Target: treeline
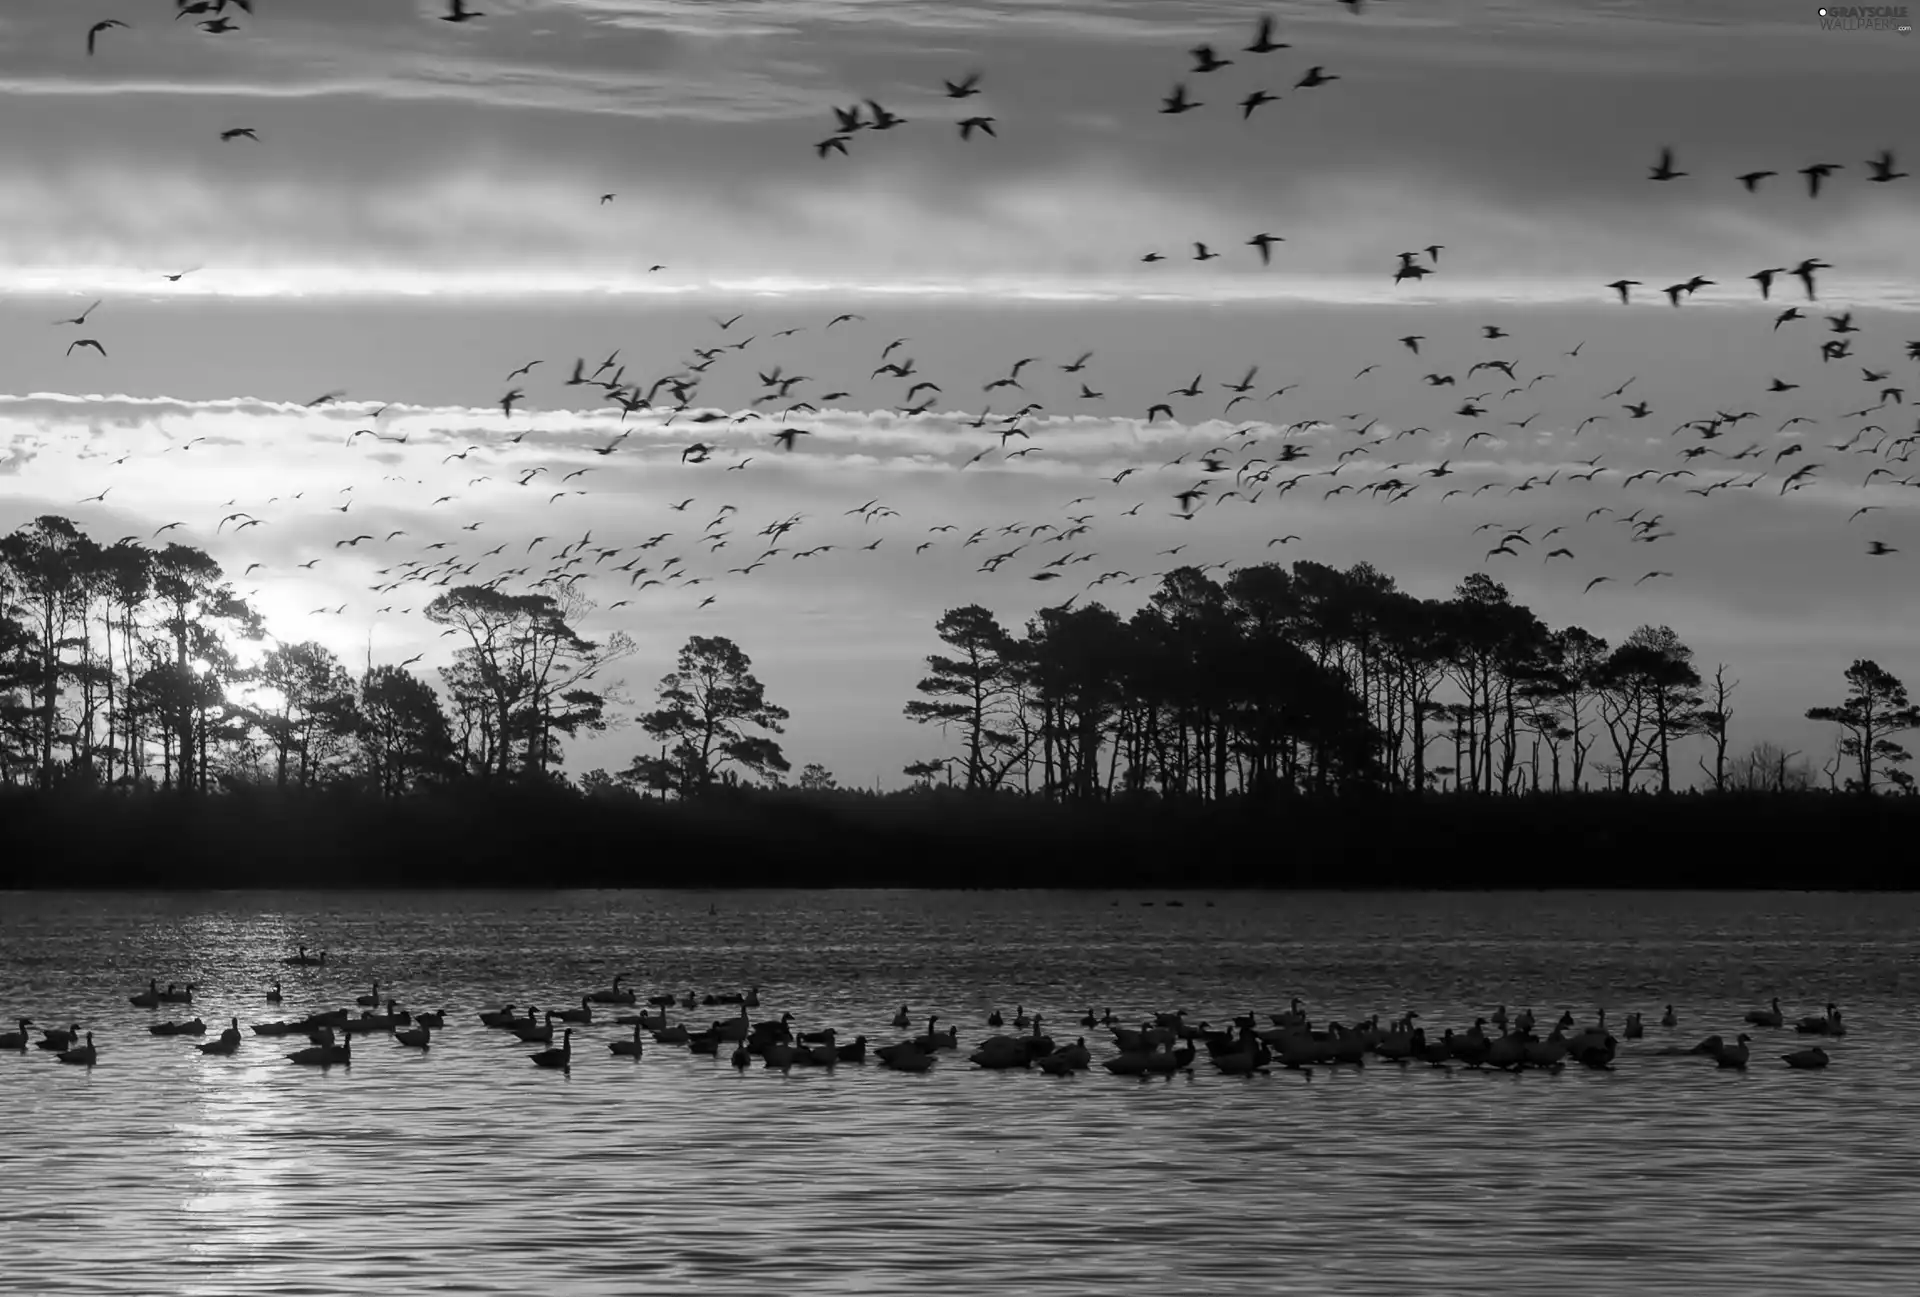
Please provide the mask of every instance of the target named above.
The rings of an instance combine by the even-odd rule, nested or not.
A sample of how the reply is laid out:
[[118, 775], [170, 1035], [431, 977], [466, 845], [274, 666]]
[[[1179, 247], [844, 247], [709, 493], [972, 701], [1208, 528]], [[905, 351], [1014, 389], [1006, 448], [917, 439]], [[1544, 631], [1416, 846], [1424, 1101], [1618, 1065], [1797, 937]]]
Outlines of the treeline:
[[1302, 562], [1242, 567], [1219, 581], [1192, 567], [1170, 572], [1144, 606], [1127, 619], [1098, 603], [1043, 609], [1016, 635], [978, 604], [947, 611], [935, 629], [949, 652], [933, 655], [906, 716], [947, 732], [960, 752], [907, 768], [917, 779], [1080, 802], [1165, 796], [1214, 803], [1447, 790], [1489, 796], [1589, 790], [1672, 792], [1694, 773], [1677, 762], [1682, 740], [1705, 740], [1695, 759], [1703, 784], [1716, 792], [1915, 791], [1897, 734], [1920, 724], [1901, 682], [1869, 660], [1850, 666], [1845, 701], [1806, 714], [1841, 727], [1834, 751], [1819, 768], [1764, 741], [1735, 754], [1729, 744], [1735, 681], [1722, 664], [1704, 681], [1691, 649], [1667, 626], [1642, 626], [1615, 645], [1577, 625], [1553, 629], [1485, 574], [1469, 575], [1447, 599], [1420, 598], [1364, 563], [1346, 570]]
[[[950, 752], [906, 767], [920, 792], [942, 783], [977, 795], [1076, 805], [1164, 802], [1211, 808], [1448, 794], [1490, 798], [1598, 791], [1670, 793], [1692, 781], [1718, 792], [1914, 792], [1899, 734], [1920, 724], [1901, 681], [1868, 660], [1849, 667], [1844, 701], [1806, 713], [1838, 727], [1836, 749], [1821, 766], [1762, 742], [1730, 750], [1734, 680], [1723, 665], [1704, 681], [1690, 650], [1669, 627], [1642, 626], [1615, 646], [1577, 625], [1553, 629], [1483, 573], [1467, 577], [1446, 599], [1412, 596], [1375, 568], [1247, 566], [1218, 579], [1195, 567], [1175, 569], [1131, 618], [1078, 599], [1041, 610], [1016, 634], [979, 605], [948, 610], [933, 629], [948, 651], [932, 655], [906, 716], [943, 734]], [[691, 637], [645, 711], [626, 698], [612, 670], [634, 651], [625, 634], [589, 640], [578, 626], [594, 605], [567, 583], [526, 594], [440, 575], [420, 613], [456, 646], [436, 681], [369, 660], [357, 675], [320, 644], [279, 642], [210, 556], [188, 545], [99, 544], [65, 518], [45, 516], [0, 539], [0, 787], [189, 794], [345, 789], [376, 800], [514, 788], [581, 790], [600, 800], [651, 796], [684, 800], [783, 787], [790, 766], [778, 740], [788, 712], [768, 700], [745, 652], [724, 637]], [[651, 747], [618, 770], [564, 778], [566, 741], [636, 722]], [[803, 790], [831, 790], [831, 773], [811, 765], [799, 777]], [[1684, 740], [1694, 744], [1700, 780], [1678, 762]]]

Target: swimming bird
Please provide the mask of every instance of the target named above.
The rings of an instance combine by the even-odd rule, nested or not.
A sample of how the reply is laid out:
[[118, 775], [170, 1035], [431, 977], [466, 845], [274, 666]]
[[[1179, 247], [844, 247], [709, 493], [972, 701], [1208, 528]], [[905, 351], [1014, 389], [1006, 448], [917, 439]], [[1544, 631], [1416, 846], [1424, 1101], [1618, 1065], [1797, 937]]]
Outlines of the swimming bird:
[[57, 1054], [58, 1061], [64, 1064], [80, 1065], [91, 1067], [97, 1062], [97, 1050], [94, 1044], [93, 1033], [87, 1032], [85, 1038], [85, 1044], [66, 1048]]
[[1826, 1068], [1830, 1061], [1829, 1055], [1819, 1045], [1793, 1052], [1779, 1056], [1791, 1068], [1801, 1070], [1816, 1070]]
[[1750, 1037], [1742, 1032], [1734, 1045], [1722, 1045], [1713, 1055], [1718, 1067], [1725, 1069], [1745, 1070], [1750, 1056], [1749, 1043]]
[[1750, 1011], [1745, 1015], [1744, 1022], [1753, 1025], [1777, 1029], [1784, 1025], [1784, 1016], [1781, 1010], [1778, 998], [1774, 996], [1768, 1009]]
[[555, 1049], [551, 1048], [528, 1056], [531, 1062], [538, 1067], [570, 1071], [572, 1029], [567, 1029], [564, 1033], [561, 1047]]

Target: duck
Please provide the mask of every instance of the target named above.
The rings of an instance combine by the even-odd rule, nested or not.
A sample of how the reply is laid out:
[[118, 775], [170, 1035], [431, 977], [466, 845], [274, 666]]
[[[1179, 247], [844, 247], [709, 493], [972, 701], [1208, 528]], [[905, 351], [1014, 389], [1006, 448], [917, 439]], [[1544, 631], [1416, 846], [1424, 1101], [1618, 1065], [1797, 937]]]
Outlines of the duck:
[[635, 1023], [631, 1040], [624, 1040], [609, 1042], [610, 1053], [616, 1056], [630, 1056], [638, 1060], [642, 1055], [643, 1048], [641, 1034], [643, 1027]]
[[425, 1050], [430, 1047], [432, 1028], [424, 1023], [425, 1014], [421, 1016], [423, 1020], [419, 1026], [403, 1031], [395, 1031], [392, 1038], [398, 1045]]
[[351, 1041], [338, 1044], [318, 1044], [287, 1054], [288, 1060], [297, 1064], [326, 1067], [336, 1064], [351, 1066]]
[[1660, 1022], [1662, 1028], [1671, 1029], [1677, 1027], [1677, 1018], [1672, 1004], [1667, 1004]]
[[265, 1000], [269, 1003], [277, 1004], [283, 1002], [283, 996], [280, 982], [276, 980], [272, 988], [265, 993]]
[[1744, 1070], [1750, 1058], [1749, 1042], [1750, 1038], [1747, 1034], [1743, 1033], [1738, 1036], [1736, 1043], [1730, 1046], [1724, 1045], [1714, 1056], [1718, 1067], [1726, 1069]]
[[137, 1008], [155, 1008], [161, 1001], [161, 994], [154, 979], [150, 979], [148, 991], [129, 997], [130, 1003]]
[[0, 1050], [17, 1051], [24, 1052], [29, 1041], [29, 1033], [27, 1029], [32, 1025], [33, 1020], [29, 1018], [15, 1019], [18, 1027], [16, 1032], [0, 1034]]
[[232, 1055], [242, 1042], [242, 1036], [238, 1028], [237, 1017], [230, 1019], [230, 1026], [221, 1032], [218, 1038], [212, 1041], [199, 1044], [195, 1047], [202, 1053], [208, 1055]]
[[1830, 1060], [1828, 1054], [1819, 1045], [1779, 1056], [1791, 1068], [1801, 1070], [1815, 1070], [1827, 1067]]
[[566, 1029], [563, 1034], [562, 1044], [558, 1049], [551, 1048], [528, 1056], [531, 1062], [537, 1067], [570, 1071], [572, 1029]]
[[97, 1060], [97, 1052], [91, 1032], [86, 1032], [84, 1045], [76, 1045], [63, 1050], [58, 1055], [58, 1061], [64, 1064], [81, 1065], [91, 1067]]
[[1773, 997], [1770, 1009], [1750, 1011], [1745, 1017], [1745, 1023], [1769, 1028], [1780, 1028], [1784, 1022], [1784, 1017], [1777, 997]]

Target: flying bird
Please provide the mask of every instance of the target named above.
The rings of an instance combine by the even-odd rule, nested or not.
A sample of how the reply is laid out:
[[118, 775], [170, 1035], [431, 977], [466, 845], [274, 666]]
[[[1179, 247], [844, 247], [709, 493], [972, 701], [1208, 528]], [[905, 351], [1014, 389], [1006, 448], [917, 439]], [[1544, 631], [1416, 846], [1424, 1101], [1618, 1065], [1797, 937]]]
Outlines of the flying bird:
[[1691, 174], [1673, 169], [1673, 151], [1671, 147], [1662, 148], [1658, 164], [1649, 169], [1649, 179], [1656, 181], [1666, 181]]
[[103, 346], [98, 340], [88, 338], [86, 339], [78, 339], [70, 344], [65, 354], [70, 356], [75, 348], [84, 347], [89, 347], [95, 350], [104, 358], [107, 354]]
[[1260, 19], [1254, 43], [1244, 48], [1244, 52], [1262, 54], [1292, 47], [1288, 43], [1272, 41], [1274, 23], [1271, 16], [1264, 16]]
[[1822, 181], [1831, 176], [1833, 172], [1843, 168], [1842, 164], [1817, 163], [1800, 169], [1798, 173], [1807, 177], [1810, 198], [1818, 198]]
[[245, 138], [258, 142], [258, 137], [254, 128], [230, 128], [220, 132], [220, 139], [224, 142], [240, 138]]
[[97, 22], [91, 26], [87, 34], [86, 41], [87, 52], [90, 57], [95, 53], [96, 45], [96, 39], [99, 34], [114, 28], [127, 28], [128, 24], [120, 20], [114, 20], [110, 19]]
[[449, 12], [439, 17], [442, 21], [460, 23], [486, 16], [483, 12], [465, 9], [464, 0], [449, 0]]

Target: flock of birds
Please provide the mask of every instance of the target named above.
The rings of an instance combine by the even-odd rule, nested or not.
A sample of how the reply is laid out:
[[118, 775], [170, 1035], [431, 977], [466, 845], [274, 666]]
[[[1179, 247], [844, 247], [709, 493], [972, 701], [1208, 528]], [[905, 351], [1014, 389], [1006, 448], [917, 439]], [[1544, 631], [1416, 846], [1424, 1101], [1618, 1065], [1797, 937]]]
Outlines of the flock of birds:
[[[925, 1032], [870, 1049], [867, 1036], [827, 1025], [815, 1030], [796, 1029], [794, 1012], [755, 1022], [751, 1012], [762, 1004], [758, 985], [743, 993], [663, 993], [645, 998], [617, 975], [608, 987], [579, 994], [576, 1007], [517, 1010], [514, 1004], [478, 1012], [480, 1025], [520, 1043], [547, 1046], [526, 1056], [538, 1068], [571, 1071], [575, 1034], [602, 1027], [631, 1029], [604, 1042], [611, 1057], [640, 1060], [651, 1043], [728, 1061], [734, 1069], [832, 1068], [872, 1060], [893, 1071], [927, 1073], [943, 1053], [961, 1054], [982, 1070], [1034, 1069], [1059, 1077], [1092, 1070], [1097, 1058], [1085, 1034], [1057, 1040], [1043, 1029], [1043, 1016], [1019, 1005], [1010, 1019], [995, 1008], [984, 1021], [995, 1033], [963, 1047], [958, 1026], [939, 1028], [940, 1014], [927, 1014]], [[1594, 1023], [1579, 1025], [1568, 1010], [1542, 1034], [1531, 1008], [1510, 1015], [1505, 1004], [1463, 1029], [1430, 1034], [1411, 1009], [1383, 1026], [1378, 1013], [1352, 1024], [1313, 1021], [1297, 997], [1283, 1013], [1240, 1014], [1218, 1029], [1179, 1010], [1155, 1012], [1133, 1025], [1109, 1009], [1098, 1015], [1088, 1006], [1077, 1026], [1109, 1032], [1097, 1064], [1110, 1074], [1147, 1079], [1192, 1071], [1202, 1056], [1222, 1075], [1271, 1075], [1274, 1067], [1311, 1077], [1315, 1068], [1364, 1067], [1368, 1061], [1441, 1069], [1560, 1072], [1570, 1064], [1596, 1071], [1613, 1071], [1622, 1041], [1647, 1037], [1642, 1013], [1628, 1013], [1617, 1038], [1602, 1007]], [[323, 1009], [298, 1018], [251, 1023], [256, 1039], [306, 1038], [307, 1044], [284, 1055], [294, 1065], [352, 1066], [354, 1037], [383, 1039], [400, 1048], [430, 1050], [450, 1010], [408, 1012], [377, 981], [348, 1008]], [[101, 1060], [94, 1033], [75, 1021], [32, 1038], [33, 1019], [21, 1017], [16, 1032], [0, 1035], [0, 1051], [26, 1052], [30, 1045], [66, 1064], [92, 1067]], [[233, 1056], [246, 1042], [237, 1014], [213, 1040], [203, 1019], [154, 1021], [147, 1030], [154, 1036], [189, 1038], [203, 1056]], [[1720, 1069], [1745, 1070], [1752, 1058], [1752, 1032], [1740, 1031], [1731, 1043], [1716, 1033], [1692, 1045], [1660, 1046], [1658, 1055], [1705, 1055]], [[136, 1010], [193, 1004], [197, 987], [152, 981], [128, 1000]], [[1796, 1035], [1832, 1039], [1846, 1036], [1846, 1023], [1830, 1002], [1821, 1013], [1792, 1022]], [[1744, 1018], [1755, 1031], [1782, 1032], [1789, 1020], [1777, 998]], [[1791, 1069], [1827, 1068], [1831, 1056], [1818, 1044], [1777, 1055]], [[714, 1007], [738, 1010], [697, 1029], [668, 1016]], [[282, 964], [304, 970], [325, 969], [327, 957], [301, 950]], [[896, 1030], [910, 1030], [919, 1018], [903, 1003], [890, 1022]], [[1671, 1003], [1657, 1021], [1664, 1033], [1675, 1032], [1680, 1022]], [[264, 999], [279, 1006], [285, 995], [277, 979]]]
[[[617, 347], [598, 363], [574, 358], [555, 395], [579, 393], [621, 424], [609, 441], [508, 473], [505, 457], [560, 442], [522, 422], [541, 357], [511, 367], [484, 418], [496, 435], [448, 446], [417, 426], [391, 430], [416, 408], [353, 400], [336, 389], [305, 403], [352, 421], [342, 454], [367, 441], [422, 474], [384, 473], [378, 492], [408, 496], [414, 517], [460, 513], [466, 491], [483, 486], [524, 490], [528, 534], [498, 539], [484, 517], [448, 518], [428, 539], [386, 522], [353, 523], [390, 505], [358, 503], [352, 484], [319, 501], [302, 488], [228, 500], [210, 530], [181, 519], [123, 541], [237, 534], [331, 511], [349, 528], [296, 567], [311, 573], [350, 551], [379, 554], [365, 613], [403, 614], [454, 583], [571, 593], [592, 578], [612, 584], [611, 613], [651, 590], [692, 592], [702, 609], [718, 603], [720, 582], [834, 554], [977, 550], [978, 573], [1014, 573], [1036, 583], [1087, 577], [1065, 606], [1098, 587], [1166, 576], [1121, 565], [1099, 539], [1147, 509], [1151, 495], [1120, 509], [1107, 490], [1161, 476], [1166, 516], [1188, 523], [1224, 507], [1276, 506], [1293, 493], [1395, 506], [1428, 489], [1442, 502], [1583, 488], [1558, 525], [1480, 520], [1472, 531], [1494, 533], [1481, 566], [1530, 557], [1585, 568], [1568, 576], [1581, 590], [1675, 578], [1672, 567], [1623, 560], [1597, 572], [1576, 532], [1652, 547], [1679, 534], [1660, 499], [1630, 508], [1591, 494], [1598, 486], [1665, 488], [1699, 497], [1763, 487], [1782, 498], [1831, 477], [1866, 490], [1920, 487], [1920, 472], [1906, 470], [1920, 433], [1891, 422], [1907, 394], [1886, 355], [1857, 356], [1853, 310], [1826, 312], [1816, 370], [1770, 381], [1733, 407], [1668, 411], [1634, 395], [1635, 373], [1588, 380], [1591, 356], [1487, 322], [1472, 336], [1410, 334], [1389, 340], [1348, 378], [1311, 379], [1312, 410], [1275, 406], [1308, 381], [1260, 382], [1261, 363], [1212, 378], [1197, 372], [1140, 412], [1138, 438], [1204, 437], [1208, 449], [1115, 465], [1049, 516], [980, 527], [920, 518], [906, 536], [884, 525], [903, 516], [881, 496], [845, 512], [856, 533], [808, 534], [815, 521], [797, 510], [751, 520], [712, 491], [770, 451], [792, 456], [837, 435], [824, 424], [846, 409], [950, 431], [957, 448], [940, 456], [958, 472], [992, 460], [1002, 467], [1050, 452], [1047, 436], [1106, 399], [1091, 350], [1067, 357], [1016, 356], [978, 387], [979, 412], [954, 414], [961, 376], [922, 368], [907, 337], [862, 337], [859, 312], [799, 324], [732, 314], [666, 373], [632, 376]], [[663, 439], [676, 422], [697, 431], [650, 462], [709, 474], [648, 534], [611, 542], [540, 515], [590, 491], [585, 479], [622, 453], [636, 425]], [[1676, 461], [1667, 467], [1613, 466], [1606, 452], [1515, 481], [1467, 453], [1567, 426], [1567, 447], [1593, 425], [1637, 426], [1664, 427]], [[844, 371], [826, 378], [786, 370], [777, 344], [812, 330], [849, 341]], [[1251, 41], [1224, 58], [1211, 43], [1191, 49], [1191, 77], [1208, 79], [1290, 48], [1263, 17]], [[905, 126], [902, 116], [869, 99], [833, 111], [838, 129], [814, 149], [844, 155], [851, 140]], [[1398, 427], [1366, 412], [1388, 382], [1428, 395], [1431, 423]], [[215, 36], [239, 29], [228, 9], [254, 16], [253, 0], [175, 0], [176, 14]], [[1792, 275], [1812, 304], [1826, 261], [1808, 256], [1749, 275], [1767, 301], [1777, 276]], [[1399, 252], [1394, 282], [1437, 274], [1444, 243]], [[756, 392], [743, 409], [701, 399], [701, 385], [713, 373]], [[1817, 411], [1803, 400], [1813, 384], [1861, 392], [1843, 415]], [[1820, 161], [1799, 168], [1812, 199], [1831, 189], [1845, 164]], [[1303, 538], [1279, 525], [1260, 551], [1193, 565], [1221, 571]], [[1887, 150], [1866, 162], [1868, 184], [1884, 185], [1909, 178]], [[1811, 329], [1816, 316], [1797, 305], [1780, 310], [1755, 347], [1790, 325]], [[944, 98], [963, 103], [982, 94], [982, 72], [943, 82]], [[995, 136], [996, 117], [981, 112], [956, 122], [961, 140]], [[1648, 174], [1655, 184], [1690, 180], [1669, 147]], [[1674, 306], [1716, 282], [1697, 273], [1662, 290]], [[1177, 116], [1203, 107], [1180, 82], [1159, 109]], [[1243, 122], [1279, 95], [1255, 85], [1238, 102]], [[1283, 236], [1262, 231], [1245, 240], [1267, 266]], [[1293, 85], [1309, 91], [1342, 79], [1313, 64]], [[453, 0], [441, 20], [458, 25], [487, 16]], [[1750, 194], [1781, 172], [1762, 168], [1735, 176]], [[1642, 280], [1623, 277], [1606, 286], [1625, 305]], [[1900, 552], [1883, 537], [1861, 538], [1869, 557]], [[109, 359], [104, 341], [89, 335], [67, 345]], [[110, 19], [87, 30], [89, 56], [102, 34], [127, 25]], [[100, 301], [56, 325], [88, 327]], [[1886, 513], [1886, 503], [1864, 503], [1846, 523]], [[259, 142], [255, 129], [235, 125], [219, 138]], [[208, 438], [193, 436], [158, 453], [191, 453]], [[316, 606], [311, 616], [346, 616], [352, 603]], [[77, 503], [110, 506], [111, 484]], [[1183, 543], [1154, 554], [1187, 565]], [[1768, 361], [1784, 368], [1794, 354], [1776, 346]], [[1195, 261], [1223, 255], [1195, 240]], [[1905, 359], [1920, 361], [1920, 341], [1905, 342]], [[1471, 473], [1486, 481], [1444, 488]], [[242, 578], [270, 570], [254, 560]]]

